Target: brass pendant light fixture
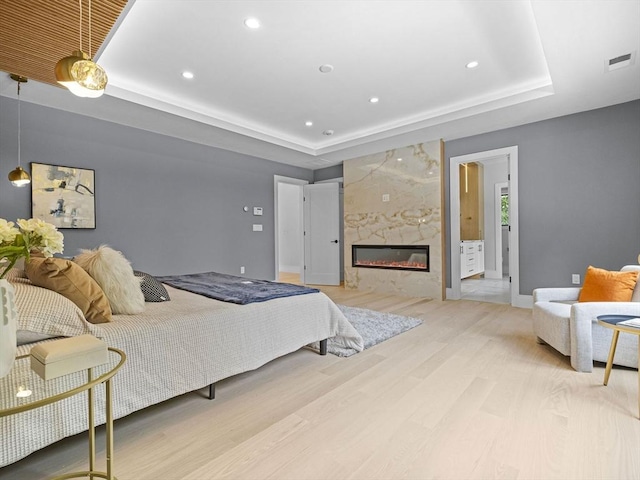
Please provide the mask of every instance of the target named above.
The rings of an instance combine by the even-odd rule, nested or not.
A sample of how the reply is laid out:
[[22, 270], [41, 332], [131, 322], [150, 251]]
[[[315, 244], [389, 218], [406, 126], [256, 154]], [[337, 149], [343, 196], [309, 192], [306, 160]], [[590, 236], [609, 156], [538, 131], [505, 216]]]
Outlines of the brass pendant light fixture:
[[28, 172], [22, 169], [21, 164], [21, 120], [20, 87], [21, 83], [25, 83], [29, 80], [25, 77], [14, 74], [10, 74], [10, 78], [17, 82], [18, 110], [18, 135], [17, 150], [18, 166], [8, 174], [8, 178], [15, 187], [22, 187], [27, 185], [31, 182], [31, 178]]
[[57, 82], [70, 90], [74, 95], [82, 97], [95, 98], [100, 97], [103, 93], [108, 81], [107, 75], [104, 69], [92, 60], [91, 55], [91, 0], [89, 0], [89, 55], [82, 50], [82, 0], [79, 0], [80, 22], [80, 49], [74, 52], [69, 56], [63, 58], [55, 65], [55, 73]]

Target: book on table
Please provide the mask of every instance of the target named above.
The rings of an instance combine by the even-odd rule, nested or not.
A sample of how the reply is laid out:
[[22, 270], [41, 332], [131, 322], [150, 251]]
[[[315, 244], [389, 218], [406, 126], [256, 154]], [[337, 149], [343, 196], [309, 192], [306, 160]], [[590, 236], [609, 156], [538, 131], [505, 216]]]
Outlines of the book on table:
[[636, 317], [638, 318], [633, 318], [619, 322], [618, 321], [618, 325], [630, 326], [631, 327], [640, 328], [640, 317]]

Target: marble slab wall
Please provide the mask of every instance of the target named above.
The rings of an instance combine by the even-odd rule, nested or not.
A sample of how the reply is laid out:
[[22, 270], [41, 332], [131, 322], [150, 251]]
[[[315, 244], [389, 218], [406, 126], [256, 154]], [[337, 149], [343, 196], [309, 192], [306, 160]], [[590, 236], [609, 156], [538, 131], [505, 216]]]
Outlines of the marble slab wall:
[[[348, 160], [343, 163], [344, 188], [344, 242], [345, 288], [435, 299], [443, 299], [442, 254], [442, 173], [441, 142], [436, 141], [396, 149]], [[430, 261], [430, 272], [352, 267], [352, 244], [361, 245], [429, 245]]]

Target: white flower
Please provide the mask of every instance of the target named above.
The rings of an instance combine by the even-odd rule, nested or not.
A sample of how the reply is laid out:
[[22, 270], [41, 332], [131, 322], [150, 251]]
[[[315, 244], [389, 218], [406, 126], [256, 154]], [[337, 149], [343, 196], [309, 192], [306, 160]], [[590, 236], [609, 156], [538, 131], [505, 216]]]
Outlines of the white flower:
[[4, 219], [0, 219], [0, 245], [6, 245], [10, 244], [14, 242], [16, 236], [20, 233], [18, 229], [14, 227], [14, 222], [9, 222]]
[[14, 223], [0, 218], [0, 279], [4, 277], [20, 258], [24, 258], [28, 260], [32, 252], [40, 252], [46, 257], [51, 257], [56, 253], [62, 253], [64, 247], [63, 242], [63, 235], [57, 230], [55, 226], [39, 219], [33, 219], [25, 220], [20, 218], [17, 222], [19, 228], [15, 228]]
[[40, 252], [46, 257], [51, 257], [56, 253], [62, 253], [64, 247], [63, 240], [63, 235], [57, 230], [55, 226], [40, 219], [32, 219], [27, 220], [23, 219], [18, 219], [17, 223], [28, 247], [30, 251], [36, 251]]

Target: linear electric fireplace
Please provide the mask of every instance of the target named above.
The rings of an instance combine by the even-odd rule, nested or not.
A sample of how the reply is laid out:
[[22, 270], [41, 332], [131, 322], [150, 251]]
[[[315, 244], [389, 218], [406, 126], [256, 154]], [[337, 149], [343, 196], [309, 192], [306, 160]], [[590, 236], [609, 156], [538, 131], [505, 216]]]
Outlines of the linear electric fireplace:
[[422, 246], [416, 245], [407, 246], [390, 245], [352, 245], [352, 267], [375, 268], [420, 271], [429, 272], [429, 245]]

